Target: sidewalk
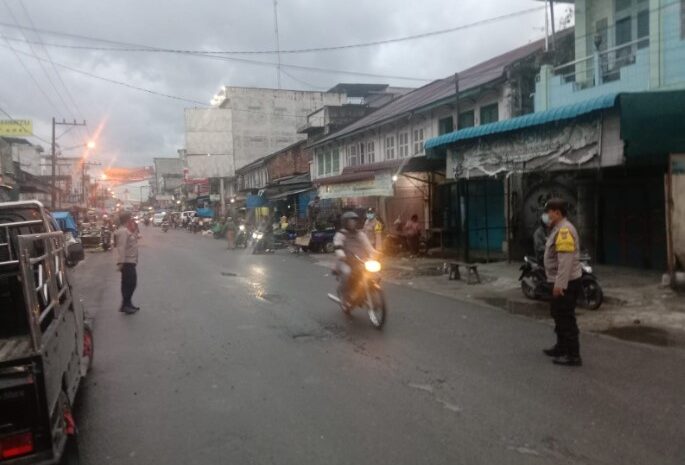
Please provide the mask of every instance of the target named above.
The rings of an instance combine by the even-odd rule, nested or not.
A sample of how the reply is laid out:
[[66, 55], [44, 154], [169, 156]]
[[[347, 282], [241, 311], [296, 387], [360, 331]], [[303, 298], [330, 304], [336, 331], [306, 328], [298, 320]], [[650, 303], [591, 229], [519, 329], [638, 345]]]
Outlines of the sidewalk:
[[[675, 347], [685, 350], [685, 296], [661, 285], [661, 274], [649, 271], [598, 265], [593, 266], [604, 292], [605, 299], [601, 307], [595, 311], [577, 309], [580, 330], [601, 333], [627, 340], [661, 346]], [[528, 299], [522, 295], [518, 279], [520, 263], [497, 262], [477, 265], [482, 284], [467, 285], [466, 273], [462, 270], [462, 280], [450, 281], [447, 274], [443, 274], [443, 264], [449, 260], [434, 258], [385, 258], [384, 263], [384, 279], [393, 283], [457, 299], [478, 302], [514, 313], [542, 320], [550, 320], [548, 303]], [[321, 264], [326, 264], [333, 259], [329, 256], [317, 256]]]

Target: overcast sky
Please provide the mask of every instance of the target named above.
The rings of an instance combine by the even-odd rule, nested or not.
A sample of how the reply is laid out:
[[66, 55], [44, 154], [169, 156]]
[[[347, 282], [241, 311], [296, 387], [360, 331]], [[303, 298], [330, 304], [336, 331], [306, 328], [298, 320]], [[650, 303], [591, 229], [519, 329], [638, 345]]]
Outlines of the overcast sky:
[[[544, 15], [541, 1], [520, 0], [279, 0], [280, 49], [330, 46], [386, 39], [448, 28], [510, 13], [540, 7], [539, 11], [489, 24], [430, 38], [366, 48], [282, 56], [282, 62], [333, 69], [359, 71], [376, 74], [437, 79], [544, 36]], [[193, 104], [151, 95], [59, 68], [60, 77], [68, 88], [79, 110], [75, 109], [48, 61], [41, 63], [27, 55], [18, 54], [54, 105], [50, 104], [4, 40], [0, 38], [0, 107], [17, 119], [33, 119], [35, 133], [49, 139], [51, 116], [86, 119], [91, 133], [101, 126], [96, 156], [102, 163], [123, 166], [151, 164], [152, 157], [173, 156], [183, 145], [183, 109]], [[273, 0], [125, 0], [107, 1], [63, 0], [22, 0], [4, 0], [0, 0], [0, 23], [32, 25], [40, 29], [164, 48], [214, 50], [274, 50]], [[177, 54], [99, 51], [47, 47], [52, 60], [90, 73], [167, 94], [208, 103], [221, 85], [276, 87], [276, 70], [270, 67]], [[283, 68], [291, 77], [282, 73], [282, 88], [322, 91], [340, 82], [380, 82], [416, 88], [426, 82], [307, 71]], [[44, 33], [40, 34], [0, 26], [0, 32], [7, 38], [73, 45], [117, 46]], [[47, 58], [42, 47], [13, 40], [9, 42], [17, 51]], [[62, 147], [78, 145], [85, 135], [75, 129], [60, 139]], [[275, 55], [247, 55], [240, 58], [276, 62]], [[49, 74], [69, 107], [68, 111], [45, 74]], [[566, 6], [558, 6], [557, 16], [563, 15]]]

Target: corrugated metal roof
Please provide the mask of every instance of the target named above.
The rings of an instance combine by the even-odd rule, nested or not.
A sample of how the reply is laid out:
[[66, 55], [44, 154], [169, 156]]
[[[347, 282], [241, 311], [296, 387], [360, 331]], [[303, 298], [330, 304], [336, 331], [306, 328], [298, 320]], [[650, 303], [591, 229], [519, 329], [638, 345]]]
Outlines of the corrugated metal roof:
[[430, 150], [438, 148], [460, 141], [541, 125], [562, 120], [571, 119], [591, 112], [614, 107], [619, 94], [612, 93], [577, 103], [540, 112], [525, 115], [506, 120], [474, 127], [470, 127], [427, 140], [424, 145], [426, 150]]
[[[450, 76], [443, 79], [437, 80], [410, 92], [396, 99], [367, 116], [316, 142], [312, 146], [319, 145], [326, 142], [364, 129], [385, 121], [394, 119], [449, 98], [455, 96], [455, 76]], [[506, 67], [544, 48], [544, 40], [539, 40], [490, 59], [459, 73], [459, 85], [460, 93], [493, 81], [503, 76]]]

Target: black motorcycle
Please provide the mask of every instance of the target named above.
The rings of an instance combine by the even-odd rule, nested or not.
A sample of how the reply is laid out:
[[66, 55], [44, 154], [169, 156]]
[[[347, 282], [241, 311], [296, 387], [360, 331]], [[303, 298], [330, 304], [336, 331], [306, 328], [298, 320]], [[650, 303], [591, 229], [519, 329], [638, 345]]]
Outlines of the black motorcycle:
[[[538, 263], [536, 259], [527, 255], [524, 259], [524, 264], [520, 267], [521, 273], [519, 278], [523, 294], [528, 298], [535, 300], [551, 300], [552, 296], [552, 286], [547, 283], [544, 267]], [[577, 304], [582, 308], [590, 310], [597, 310], [603, 302], [603, 291], [589, 263], [590, 257], [584, 255], [581, 259], [582, 274], [581, 279], [581, 290], [579, 294]]]
[[165, 222], [162, 223], [161, 228], [164, 233], [168, 232], [169, 228], [169, 223], [165, 221]]
[[111, 250], [112, 246], [112, 232], [109, 227], [103, 226], [101, 228], [101, 244], [103, 251], [107, 251]]
[[361, 308], [365, 309], [372, 324], [376, 329], [381, 330], [386, 321], [387, 315], [387, 307], [380, 277], [381, 263], [372, 259], [364, 260], [356, 256], [347, 261], [352, 269], [349, 286], [348, 295], [343, 295], [341, 276], [334, 272], [339, 282], [336, 295], [329, 293], [328, 298], [340, 305], [342, 311], [348, 315], [356, 308]]
[[249, 232], [245, 224], [239, 225], [237, 234], [235, 240], [235, 244], [236, 248], [240, 247], [247, 248], [248, 244], [249, 236]]
[[[407, 238], [403, 233], [389, 232], [386, 236], [383, 242], [382, 249], [385, 255], [394, 256], [410, 253], [409, 243]], [[419, 239], [418, 250], [418, 256], [426, 256], [428, 252], [428, 243], [422, 235]]]

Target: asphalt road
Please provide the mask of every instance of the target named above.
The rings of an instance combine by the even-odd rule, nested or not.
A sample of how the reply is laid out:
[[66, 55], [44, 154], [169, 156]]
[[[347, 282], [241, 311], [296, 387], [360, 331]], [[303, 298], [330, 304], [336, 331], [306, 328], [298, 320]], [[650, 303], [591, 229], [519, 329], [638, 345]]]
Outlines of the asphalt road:
[[373, 329], [363, 312], [348, 321], [325, 295], [336, 286], [327, 269], [313, 263], [312, 258], [281, 253], [263, 256], [224, 249], [224, 242], [176, 231], [165, 233], [151, 227], [142, 230], [138, 289], [133, 299], [143, 309], [132, 317], [119, 313], [119, 279], [111, 253], [92, 253], [76, 269], [78, 291], [95, 319], [95, 363], [80, 395], [77, 416], [81, 437], [82, 463], [89, 465], [116, 464], [469, 464], [685, 464], [685, 359], [681, 352], [635, 344], [595, 335], [582, 335], [582, 348], [585, 364], [581, 369], [554, 366], [539, 350], [552, 344], [552, 331], [549, 325], [500, 311], [392, 285], [385, 286], [391, 314], [382, 333]]

